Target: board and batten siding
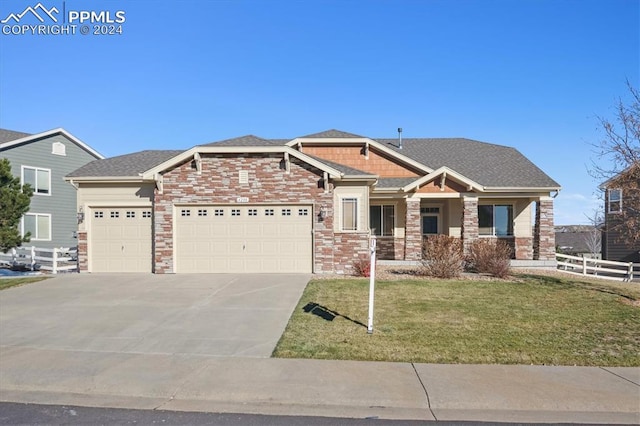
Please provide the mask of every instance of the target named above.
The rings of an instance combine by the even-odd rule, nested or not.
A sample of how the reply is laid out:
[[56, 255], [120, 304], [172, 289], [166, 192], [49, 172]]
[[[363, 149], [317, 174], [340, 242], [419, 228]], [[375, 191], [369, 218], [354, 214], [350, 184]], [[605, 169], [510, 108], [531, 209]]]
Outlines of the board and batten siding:
[[[73, 247], [77, 245], [77, 240], [74, 235], [78, 229], [76, 205], [76, 189], [70, 184], [64, 181], [63, 177], [97, 158], [63, 135], [59, 134], [3, 149], [0, 153], [0, 158], [8, 158], [11, 163], [12, 173], [16, 176], [21, 177], [21, 167], [26, 166], [47, 169], [51, 170], [51, 180], [50, 195], [34, 194], [31, 200], [29, 213], [51, 214], [51, 241], [38, 240], [22, 244], [26, 246], [35, 246], [43, 248], [66, 247]], [[56, 141], [65, 145], [65, 155], [53, 154], [53, 145]]]

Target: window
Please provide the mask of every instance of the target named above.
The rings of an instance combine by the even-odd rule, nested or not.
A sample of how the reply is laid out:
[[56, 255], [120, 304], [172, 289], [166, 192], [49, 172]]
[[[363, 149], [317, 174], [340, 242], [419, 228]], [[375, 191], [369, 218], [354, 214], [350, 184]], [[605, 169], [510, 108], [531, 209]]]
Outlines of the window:
[[224, 216], [224, 210], [222, 209], [215, 209], [214, 212], [214, 216]]
[[94, 214], [94, 218], [103, 218], [104, 216], [104, 215], [103, 211], [95, 211]]
[[504, 236], [513, 236], [513, 205], [479, 205], [478, 207], [479, 235]]
[[135, 218], [136, 214], [135, 211], [126, 211], [126, 218]]
[[23, 235], [29, 232], [32, 241], [51, 241], [51, 214], [43, 214], [27, 213], [23, 218]]
[[240, 209], [231, 209], [231, 216], [240, 216]]
[[306, 208], [302, 209], [298, 209], [298, 215], [301, 216], [308, 216], [308, 209]]
[[258, 213], [257, 209], [248, 209], [248, 216], [257, 216]]
[[151, 218], [151, 211], [143, 211], [142, 216], [144, 218]]
[[436, 214], [440, 213], [440, 208], [438, 207], [423, 207], [419, 210], [421, 210], [421, 214]]
[[46, 195], [50, 195], [51, 192], [50, 187], [50, 175], [51, 173], [49, 169], [43, 169], [31, 167], [23, 166], [22, 169], [22, 183], [30, 185], [34, 191], [34, 194]]
[[393, 236], [394, 222], [395, 214], [393, 205], [372, 205], [370, 208], [370, 228], [375, 236]]
[[274, 216], [274, 209], [265, 209], [265, 216]]
[[198, 209], [198, 216], [202, 216], [200, 217], [207, 216], [208, 214], [208, 210], [206, 209]]
[[291, 214], [291, 209], [282, 209], [281, 212], [282, 216], [290, 216]]
[[111, 211], [110, 214], [110, 218], [119, 218], [119, 212], [117, 211]]
[[357, 230], [357, 198], [343, 198], [341, 203], [342, 207], [342, 231], [350, 231]]
[[622, 189], [608, 189], [608, 213], [622, 213]]

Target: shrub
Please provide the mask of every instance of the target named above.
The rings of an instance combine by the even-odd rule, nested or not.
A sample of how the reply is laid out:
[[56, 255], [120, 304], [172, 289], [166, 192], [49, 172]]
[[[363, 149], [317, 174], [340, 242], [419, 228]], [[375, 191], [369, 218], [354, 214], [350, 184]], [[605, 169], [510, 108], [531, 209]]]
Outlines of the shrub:
[[423, 258], [421, 272], [427, 275], [439, 278], [451, 278], [459, 276], [463, 269], [464, 258], [461, 239], [443, 235], [428, 236], [423, 242], [422, 248]]
[[370, 273], [371, 263], [370, 257], [367, 255], [362, 255], [361, 257], [354, 261], [353, 267], [354, 269], [354, 275], [362, 277], [370, 277]]
[[510, 272], [510, 262], [512, 251], [510, 246], [505, 242], [500, 240], [486, 239], [478, 239], [471, 244], [467, 261], [467, 267], [479, 273], [486, 273], [499, 278], [504, 278], [508, 276]]

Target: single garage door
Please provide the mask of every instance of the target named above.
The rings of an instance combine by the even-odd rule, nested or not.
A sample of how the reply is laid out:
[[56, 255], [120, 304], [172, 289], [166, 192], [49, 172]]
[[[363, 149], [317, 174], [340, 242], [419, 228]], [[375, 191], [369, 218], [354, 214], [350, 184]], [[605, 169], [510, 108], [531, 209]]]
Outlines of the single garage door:
[[152, 222], [151, 208], [129, 207], [92, 208], [90, 220], [89, 251], [91, 272], [152, 272]]
[[303, 205], [262, 205], [204, 206], [176, 206], [176, 244], [176, 271], [182, 273], [309, 273], [312, 269], [312, 215], [311, 206]]

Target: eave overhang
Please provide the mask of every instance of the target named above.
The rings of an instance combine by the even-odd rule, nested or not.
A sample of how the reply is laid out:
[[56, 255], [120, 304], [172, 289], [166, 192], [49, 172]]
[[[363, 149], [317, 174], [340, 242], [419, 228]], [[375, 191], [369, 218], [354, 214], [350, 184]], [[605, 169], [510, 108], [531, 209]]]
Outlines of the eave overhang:
[[59, 134], [62, 135], [98, 159], [104, 159], [105, 157], [101, 154], [62, 128], [57, 128], [51, 130], [28, 136], [8, 142], [0, 143], [0, 151], [11, 148], [11, 147], [32, 142], [36, 140], [41, 139]]

